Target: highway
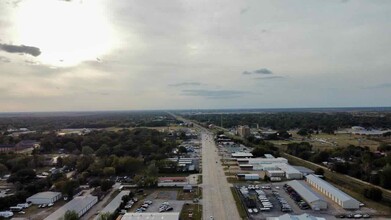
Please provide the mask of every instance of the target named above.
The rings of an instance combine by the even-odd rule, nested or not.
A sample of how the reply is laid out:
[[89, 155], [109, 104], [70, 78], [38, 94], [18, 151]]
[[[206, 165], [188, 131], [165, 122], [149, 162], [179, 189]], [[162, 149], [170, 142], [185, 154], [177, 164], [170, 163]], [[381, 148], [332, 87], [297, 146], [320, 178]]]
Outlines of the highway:
[[201, 137], [202, 135], [202, 158], [203, 168], [202, 172], [203, 176], [203, 220], [210, 219], [210, 216], [212, 216], [216, 219], [221, 220], [227, 219], [228, 220], [236, 219], [240, 219], [235, 202], [225, 175], [217, 151], [217, 147], [216, 147], [213, 139], [213, 135], [206, 131], [203, 131]]

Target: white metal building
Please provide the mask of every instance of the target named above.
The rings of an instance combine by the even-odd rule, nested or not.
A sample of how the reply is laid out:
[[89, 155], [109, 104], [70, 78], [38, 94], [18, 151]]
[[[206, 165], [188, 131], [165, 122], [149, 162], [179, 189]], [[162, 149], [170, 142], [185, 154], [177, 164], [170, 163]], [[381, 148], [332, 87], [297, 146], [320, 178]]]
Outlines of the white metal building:
[[322, 199], [322, 197], [315, 192], [310, 189], [310, 187], [303, 182], [295, 180], [286, 183], [290, 186], [301, 196], [304, 201], [306, 201], [313, 210], [326, 210], [327, 208], [327, 203], [326, 201]]
[[45, 192], [41, 192], [31, 196], [26, 199], [26, 202], [31, 202], [32, 204], [36, 204], [36, 205], [53, 203], [60, 199], [62, 196], [63, 195], [59, 192], [55, 192], [47, 191]]
[[281, 169], [281, 170], [285, 172], [285, 177], [288, 179], [301, 179], [303, 178], [303, 174], [298, 170], [296, 169], [292, 166], [288, 164], [277, 164], [276, 166]]
[[236, 153], [232, 153], [231, 156], [231, 157], [236, 158], [249, 158], [253, 157], [253, 154], [252, 153], [242, 152], [234, 152]]
[[306, 181], [312, 186], [328, 197], [335, 202], [345, 209], [359, 209], [359, 205], [360, 203], [355, 199], [348, 195], [329, 183], [319, 178], [314, 175], [307, 175], [306, 177]]
[[165, 212], [163, 213], [127, 213], [120, 219], [123, 220], [179, 220], [180, 213], [178, 212]]
[[306, 213], [299, 215], [295, 215], [285, 214], [278, 217], [267, 217], [266, 220], [327, 220], [324, 218], [312, 216]]
[[115, 211], [120, 205], [122, 201], [122, 197], [125, 195], [129, 195], [130, 191], [128, 190], [123, 190], [104, 208], [100, 211], [101, 214], [95, 217], [94, 220], [98, 220], [102, 214], [106, 213], [110, 213], [111, 214], [115, 212]]
[[281, 170], [266, 170], [266, 175], [269, 177], [283, 177], [285, 176], [285, 172]]
[[239, 179], [250, 180], [259, 180], [260, 178], [259, 174], [237, 174], [237, 176]]
[[56, 220], [61, 219], [68, 210], [71, 211], [75, 211], [78, 215], [80, 217], [83, 215], [92, 207], [98, 202], [98, 197], [89, 195], [87, 196], [80, 196], [76, 197], [66, 204], [58, 209], [47, 217], [46, 216], [45, 220]]

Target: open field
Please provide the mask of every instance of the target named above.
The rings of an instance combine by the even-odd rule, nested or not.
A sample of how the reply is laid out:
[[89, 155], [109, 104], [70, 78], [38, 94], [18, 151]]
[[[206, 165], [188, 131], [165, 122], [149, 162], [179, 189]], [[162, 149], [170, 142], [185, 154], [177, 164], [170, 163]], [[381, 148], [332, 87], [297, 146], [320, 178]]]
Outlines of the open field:
[[[185, 220], [201, 220], [202, 218], [202, 205], [196, 204], [187, 204], [189, 205], [184, 205], [184, 206], [180, 214], [180, 219]], [[192, 217], [189, 217], [189, 215], [190, 213]]]

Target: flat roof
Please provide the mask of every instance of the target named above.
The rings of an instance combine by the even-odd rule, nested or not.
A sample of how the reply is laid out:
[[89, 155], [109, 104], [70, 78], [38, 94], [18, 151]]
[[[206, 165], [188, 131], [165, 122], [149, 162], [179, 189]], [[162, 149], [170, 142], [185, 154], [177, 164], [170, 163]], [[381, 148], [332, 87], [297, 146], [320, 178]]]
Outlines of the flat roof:
[[301, 172], [300, 171], [296, 169], [292, 166], [288, 164], [278, 164], [277, 167], [284, 171], [288, 174], [292, 174], [296, 173], [301, 174]]
[[44, 191], [46, 192], [41, 192], [33, 195], [27, 198], [28, 199], [43, 199], [48, 198], [48, 199], [56, 197], [62, 194], [60, 192]]
[[178, 212], [167, 212], [163, 213], [128, 213], [124, 214], [121, 220], [179, 220], [179, 217], [180, 213]]
[[293, 180], [294, 181], [289, 181], [287, 184], [293, 188], [305, 201], [309, 203], [317, 201], [321, 201], [325, 202], [320, 195], [311, 190], [309, 186], [302, 182], [301, 181]]
[[238, 156], [248, 157], [252, 157], [254, 155], [252, 153], [244, 152], [236, 152], [231, 154], [233, 157]]
[[310, 174], [312, 175], [307, 175], [305, 179], [310, 180], [315, 183], [326, 191], [330, 193], [335, 197], [342, 201], [354, 201], [358, 203], [359, 203], [358, 201], [342, 191], [337, 188], [324, 180], [319, 178], [314, 175]]
[[303, 173], [314, 173], [314, 171], [308, 168], [301, 166], [291, 166], [293, 167], [299, 171]]

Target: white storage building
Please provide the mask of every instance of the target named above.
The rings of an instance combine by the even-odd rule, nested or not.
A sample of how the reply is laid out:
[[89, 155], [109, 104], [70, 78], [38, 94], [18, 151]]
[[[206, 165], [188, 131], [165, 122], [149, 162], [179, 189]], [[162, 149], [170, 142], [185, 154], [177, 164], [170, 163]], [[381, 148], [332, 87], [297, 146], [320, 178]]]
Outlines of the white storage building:
[[306, 181], [312, 186], [328, 197], [335, 202], [345, 209], [359, 209], [359, 205], [360, 203], [355, 199], [348, 195], [329, 183], [319, 178], [314, 175], [307, 175], [306, 177]]
[[309, 186], [302, 182], [295, 180], [286, 183], [290, 186], [301, 196], [304, 201], [306, 201], [313, 210], [326, 210], [327, 208], [327, 203], [326, 201], [322, 199], [322, 197], [315, 192], [311, 190]]
[[80, 196], [76, 197], [66, 204], [58, 209], [47, 217], [46, 216], [45, 220], [57, 220], [62, 218], [67, 211], [75, 211], [78, 215], [80, 217], [83, 215], [92, 207], [98, 202], [98, 197], [89, 195], [87, 196]]
[[266, 175], [269, 177], [283, 177], [285, 176], [285, 172], [281, 170], [266, 170]]
[[41, 192], [27, 198], [26, 201], [27, 202], [31, 202], [32, 204], [36, 204], [36, 205], [53, 203], [60, 199], [62, 196], [63, 195], [59, 192], [55, 192], [47, 191], [45, 192]]
[[236, 158], [249, 158], [253, 157], [253, 154], [252, 153], [244, 152], [234, 152], [236, 153], [232, 153], [231, 156], [231, 157]]
[[250, 180], [259, 180], [260, 178], [259, 174], [237, 174], [237, 176], [239, 179]]
[[130, 191], [128, 190], [123, 190], [104, 208], [100, 211], [100, 214], [95, 217], [94, 220], [98, 220], [102, 214], [106, 213], [110, 213], [111, 214], [115, 212], [115, 211], [120, 205], [122, 201], [122, 197], [126, 195], [129, 195]]

